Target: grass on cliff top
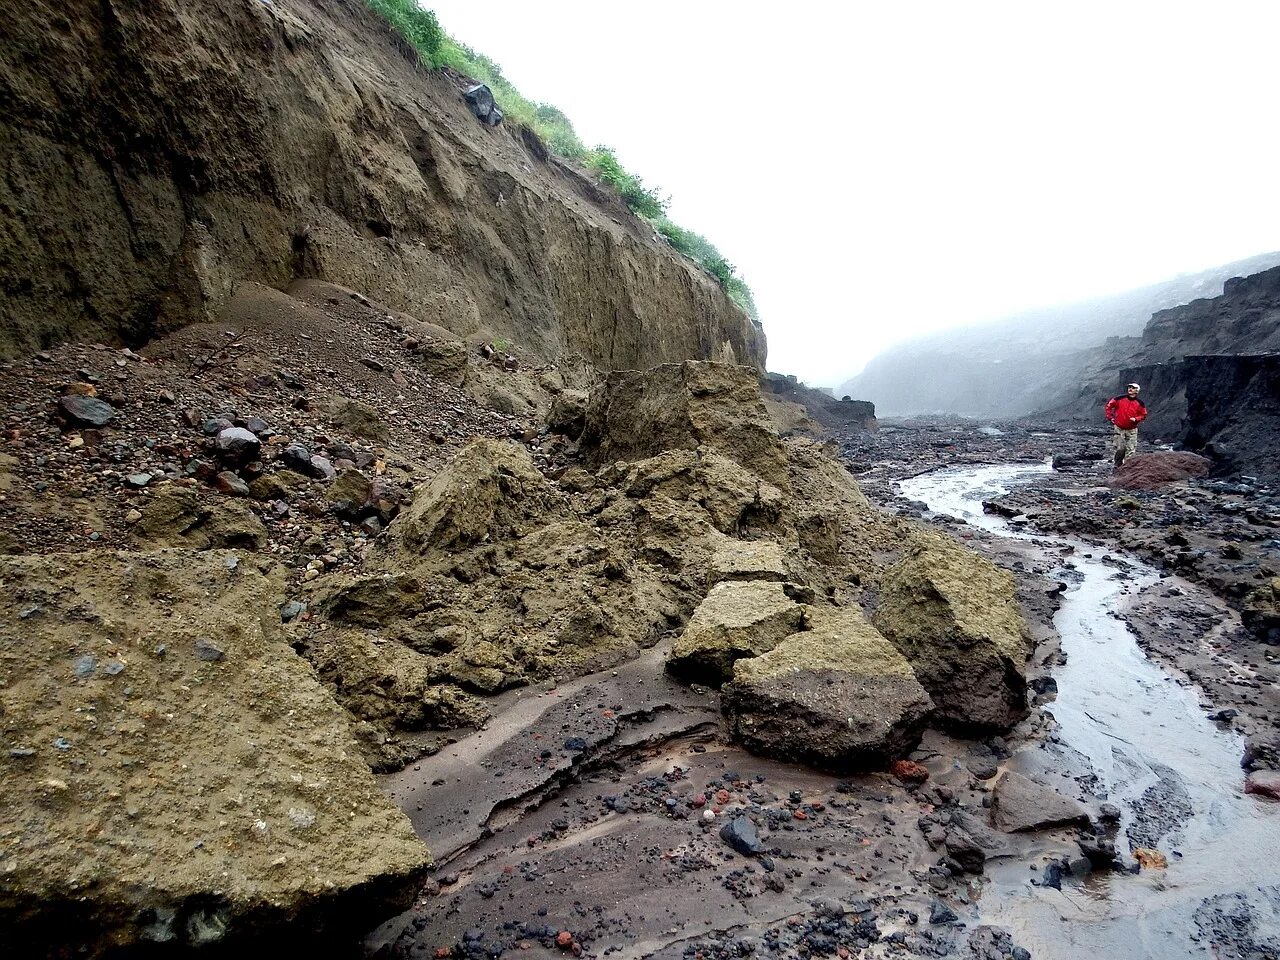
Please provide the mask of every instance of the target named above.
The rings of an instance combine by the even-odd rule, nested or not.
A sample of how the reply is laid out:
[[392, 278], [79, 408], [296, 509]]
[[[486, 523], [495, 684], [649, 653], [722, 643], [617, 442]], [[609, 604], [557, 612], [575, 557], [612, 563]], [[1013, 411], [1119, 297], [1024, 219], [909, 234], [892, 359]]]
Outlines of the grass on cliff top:
[[554, 154], [579, 162], [595, 173], [597, 180], [614, 188], [632, 211], [649, 222], [669, 244], [714, 276], [732, 299], [758, 324], [758, 312], [749, 286], [710, 241], [698, 234], [680, 227], [665, 216], [669, 200], [621, 165], [614, 150], [608, 146], [585, 147], [566, 115], [556, 107], [527, 99], [505, 78], [498, 63], [449, 37], [441, 28], [433, 12], [418, 6], [416, 0], [366, 0], [418, 53], [422, 60], [433, 68], [448, 67], [489, 87], [508, 120], [531, 128]]

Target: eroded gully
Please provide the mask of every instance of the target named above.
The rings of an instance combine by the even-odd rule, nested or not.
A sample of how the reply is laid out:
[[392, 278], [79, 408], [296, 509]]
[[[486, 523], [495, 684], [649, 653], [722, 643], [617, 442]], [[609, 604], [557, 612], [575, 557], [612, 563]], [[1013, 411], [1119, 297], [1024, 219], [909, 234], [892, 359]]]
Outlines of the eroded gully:
[[1094, 794], [1119, 806], [1123, 813], [1117, 840], [1119, 848], [1156, 847], [1168, 856], [1169, 868], [1137, 874], [1092, 874], [1079, 881], [1064, 880], [1061, 890], [1032, 883], [1025, 861], [988, 863], [991, 882], [979, 906], [984, 921], [1007, 927], [1038, 958], [1143, 958], [1270, 956], [1280, 936], [1280, 809], [1242, 793], [1241, 739], [1209, 721], [1194, 689], [1146, 658], [1122, 616], [1130, 599], [1159, 583], [1159, 573], [1132, 559], [1071, 538], [1029, 535], [982, 511], [982, 503], [1049, 467], [1004, 465], [939, 471], [901, 482], [901, 495], [998, 536], [1021, 540], [1047, 556], [1061, 557], [1062, 579], [1069, 584], [1055, 621], [1067, 663], [1055, 670], [1058, 696], [1047, 708], [1059, 725], [1057, 738], [1029, 762], [1087, 783]]

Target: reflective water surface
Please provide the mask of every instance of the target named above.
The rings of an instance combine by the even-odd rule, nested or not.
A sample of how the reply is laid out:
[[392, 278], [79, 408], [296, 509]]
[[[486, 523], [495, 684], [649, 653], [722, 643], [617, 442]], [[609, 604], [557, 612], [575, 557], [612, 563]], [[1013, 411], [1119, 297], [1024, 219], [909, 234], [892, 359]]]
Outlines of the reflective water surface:
[[[1006, 465], [940, 471], [901, 482], [901, 495], [998, 535], [1032, 541], [1050, 556], [1061, 556], [1068, 589], [1055, 620], [1068, 661], [1055, 671], [1059, 696], [1048, 708], [1061, 726], [1059, 752], [1077, 754], [1098, 779], [1095, 789], [1125, 811], [1116, 845], [1128, 850], [1127, 833], [1147, 838], [1170, 858], [1168, 870], [1143, 871], [1140, 875], [1095, 874], [1082, 881], [1064, 881], [1062, 890], [1034, 886], [1026, 862], [988, 862], [991, 885], [982, 893], [983, 920], [1008, 927], [1035, 958], [1151, 958], [1271, 956], [1280, 936], [1280, 807], [1242, 794], [1241, 738], [1209, 721], [1195, 693], [1145, 656], [1125, 623], [1114, 615], [1129, 596], [1160, 579], [1155, 571], [1127, 556], [1123, 567], [1101, 561], [1106, 550], [1065, 537], [1033, 536], [1012, 529], [1002, 518], [983, 514], [981, 503], [1050, 468], [1046, 466]], [[1205, 929], [1218, 923], [1253, 928], [1247, 936], [1263, 946], [1247, 953], [1216, 947]]]

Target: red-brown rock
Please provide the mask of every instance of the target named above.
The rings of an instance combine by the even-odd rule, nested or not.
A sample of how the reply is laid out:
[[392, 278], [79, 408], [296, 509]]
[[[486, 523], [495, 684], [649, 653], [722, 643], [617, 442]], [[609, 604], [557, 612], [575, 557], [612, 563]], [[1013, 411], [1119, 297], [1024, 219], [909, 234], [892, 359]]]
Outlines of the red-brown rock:
[[891, 771], [895, 778], [905, 783], [914, 784], [924, 783], [929, 777], [929, 771], [919, 763], [908, 760], [897, 760], [891, 766]]

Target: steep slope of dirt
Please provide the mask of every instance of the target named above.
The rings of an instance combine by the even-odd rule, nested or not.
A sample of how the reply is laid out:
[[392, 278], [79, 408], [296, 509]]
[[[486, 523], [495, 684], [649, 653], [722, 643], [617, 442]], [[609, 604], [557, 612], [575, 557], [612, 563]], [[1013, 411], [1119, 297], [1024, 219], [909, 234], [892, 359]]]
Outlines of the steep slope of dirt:
[[765, 339], [712, 278], [670, 248], [584, 173], [552, 158], [522, 130], [484, 127], [468, 113], [453, 78], [425, 70], [362, 0], [111, 0], [21, 4], [9, 12], [0, 51], [0, 212], [0, 356], [20, 355], [68, 338], [116, 340], [133, 345], [195, 321], [219, 320], [240, 282], [251, 281], [282, 289], [300, 277], [333, 280], [462, 336], [508, 339], [548, 359], [575, 353], [602, 368], [642, 367], [665, 360], [711, 358], [763, 367]]

